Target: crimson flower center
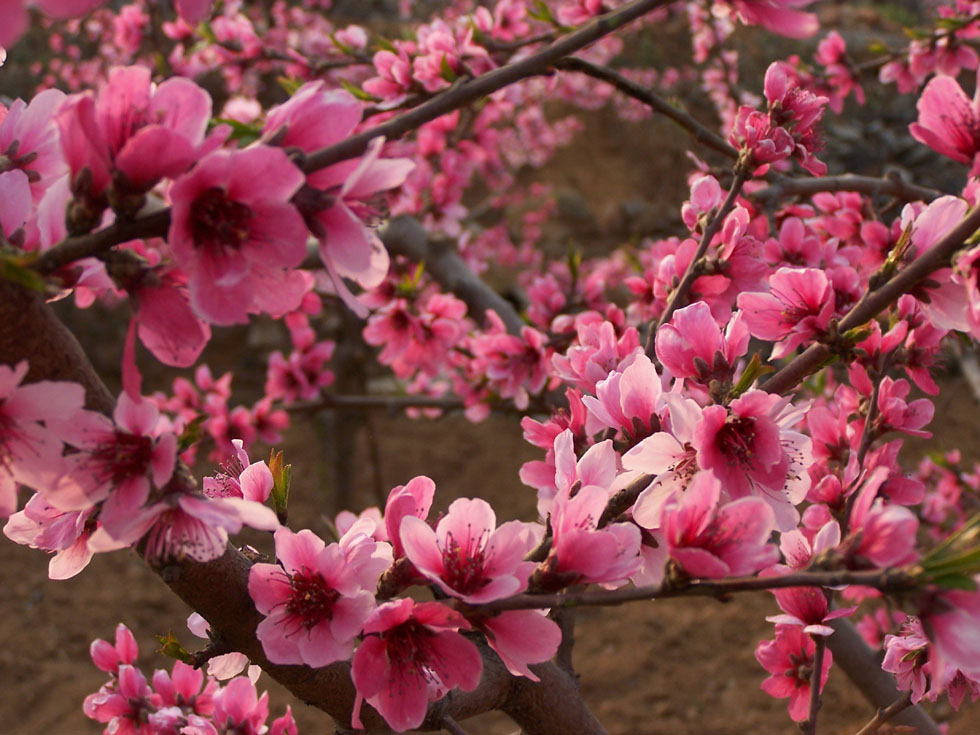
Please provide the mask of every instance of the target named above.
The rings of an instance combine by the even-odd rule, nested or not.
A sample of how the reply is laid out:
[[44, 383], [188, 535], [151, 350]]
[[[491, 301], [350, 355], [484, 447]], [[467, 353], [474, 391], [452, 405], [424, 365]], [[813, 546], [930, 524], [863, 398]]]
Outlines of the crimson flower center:
[[191, 207], [190, 225], [195, 247], [219, 254], [228, 249], [238, 251], [248, 239], [251, 229], [250, 223], [252, 215], [251, 209], [246, 205], [230, 199], [225, 191], [218, 187], [212, 187], [196, 198]]
[[340, 593], [328, 585], [320, 573], [312, 571], [304, 566], [300, 571], [290, 576], [290, 583], [292, 594], [286, 605], [286, 611], [297, 619], [303, 627], [310, 629], [331, 616], [334, 605], [340, 597]]
[[485, 572], [489, 559], [485, 547], [485, 532], [476, 538], [470, 537], [466, 539], [465, 546], [460, 544], [451, 533], [447, 534], [446, 545], [443, 551], [443, 561], [445, 569], [445, 581], [453, 589], [462, 594], [469, 594], [477, 592], [490, 582]]
[[92, 453], [93, 459], [100, 464], [111, 476], [112, 482], [117, 484], [128, 478], [145, 474], [149, 467], [152, 460], [153, 448], [153, 442], [149, 437], [116, 430], [111, 440], [100, 444]]
[[756, 431], [754, 418], [746, 417], [730, 417], [719, 430], [717, 437], [717, 444], [720, 450], [728, 459], [730, 465], [745, 467], [751, 467], [753, 460]]

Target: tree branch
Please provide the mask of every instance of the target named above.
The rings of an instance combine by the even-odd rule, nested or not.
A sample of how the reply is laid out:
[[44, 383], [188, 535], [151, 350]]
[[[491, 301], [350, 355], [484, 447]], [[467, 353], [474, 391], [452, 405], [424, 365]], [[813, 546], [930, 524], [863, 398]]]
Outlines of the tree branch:
[[879, 709], [874, 718], [858, 731], [855, 735], [875, 735], [884, 724], [911, 705], [911, 692], [907, 692], [905, 696], [901, 697], [885, 708]]
[[431, 240], [419, 222], [411, 216], [402, 216], [391, 221], [382, 228], [379, 235], [391, 255], [403, 255], [416, 262], [425, 264], [425, 268], [446, 290], [455, 294], [466, 303], [470, 316], [485, 326], [487, 309], [496, 312], [504, 323], [509, 333], [519, 337], [524, 322], [513, 306], [474, 274], [459, 255], [451, 242]]
[[788, 196], [809, 196], [823, 192], [856, 192], [872, 196], [881, 195], [890, 196], [903, 201], [913, 201], [922, 200], [928, 202], [943, 195], [941, 191], [907, 182], [895, 174], [888, 174], [882, 178], [845, 174], [838, 176], [828, 176], [817, 178], [795, 178], [783, 177], [775, 178], [768, 186], [746, 195], [751, 199], [755, 200], [765, 205], [774, 203]]
[[669, 118], [692, 135], [696, 142], [712, 149], [732, 159], [737, 159], [738, 151], [725, 140], [722, 136], [706, 127], [685, 111], [673, 105], [658, 95], [651, 89], [642, 86], [607, 67], [597, 65], [578, 57], [570, 57], [559, 61], [554, 66], [559, 70], [577, 71], [609, 84], [624, 94], [647, 105], [654, 111]]

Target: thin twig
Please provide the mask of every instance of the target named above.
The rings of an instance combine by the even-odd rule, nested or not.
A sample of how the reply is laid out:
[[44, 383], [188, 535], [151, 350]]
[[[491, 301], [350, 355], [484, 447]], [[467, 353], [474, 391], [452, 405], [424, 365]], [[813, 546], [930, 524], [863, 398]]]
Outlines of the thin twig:
[[645, 351], [648, 357], [655, 360], [655, 336], [660, 327], [668, 322], [675, 311], [685, 305], [689, 291], [695, 281], [701, 274], [701, 261], [715, 235], [721, 227], [725, 218], [734, 207], [737, 198], [748, 175], [746, 167], [738, 162], [735, 169], [735, 177], [725, 200], [705, 229], [697, 250], [687, 268], [679, 284], [672, 294], [663, 312], [655, 325], [652, 325], [647, 340]]
[[559, 60], [580, 50], [616, 30], [666, 4], [668, 0], [635, 0], [611, 12], [598, 16], [577, 30], [562, 37], [530, 56], [456, 85], [440, 95], [397, 117], [334, 145], [315, 152], [305, 158], [303, 170], [309, 172], [361, 155], [372, 140], [380, 136], [390, 139], [398, 138], [423, 124], [480, 99], [518, 81], [545, 73]]
[[624, 94], [645, 104], [658, 113], [668, 117], [693, 136], [695, 141], [727, 156], [737, 160], [738, 150], [729, 144], [722, 136], [703, 125], [687, 112], [672, 105], [652, 90], [642, 86], [607, 67], [594, 64], [578, 57], [571, 57], [562, 60], [555, 64], [555, 68], [562, 70], [577, 71], [609, 84]]
[[800, 178], [778, 177], [767, 186], [746, 196], [763, 204], [777, 201], [789, 196], [809, 196], [823, 192], [856, 192], [872, 196], [879, 195], [889, 196], [905, 201], [931, 201], [943, 195], [941, 191], [907, 182], [897, 175], [887, 175], [881, 178], [848, 174], [837, 176], [828, 176], [817, 178]]
[[696, 580], [679, 585], [675, 582], [666, 581], [658, 585], [576, 593], [524, 594], [471, 607], [484, 611], [494, 611], [528, 609], [549, 609], [575, 607], [613, 606], [635, 601], [697, 596], [724, 598], [733, 593], [796, 587], [828, 587], [844, 585], [863, 585], [884, 591], [907, 588], [915, 579], [913, 567], [888, 570], [856, 571], [817, 571], [799, 572], [773, 577], [739, 577]]
[[445, 730], [452, 735], [468, 735], [467, 731], [460, 726], [448, 713], [442, 717], [442, 725]]
[[875, 735], [884, 724], [911, 705], [911, 690], [904, 695], [886, 707], [878, 710], [874, 718], [858, 731], [855, 735]]

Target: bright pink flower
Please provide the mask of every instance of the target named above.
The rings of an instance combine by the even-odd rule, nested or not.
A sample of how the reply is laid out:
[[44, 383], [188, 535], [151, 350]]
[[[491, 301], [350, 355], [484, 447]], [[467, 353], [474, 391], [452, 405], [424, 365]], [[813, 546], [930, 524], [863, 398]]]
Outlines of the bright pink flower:
[[[0, 7], [0, 46], [11, 46], [17, 41], [27, 28], [29, 19], [24, 0], [6, 0]], [[51, 18], [60, 19], [83, 15], [98, 6], [103, 4], [106, 0], [36, 0], [36, 4]]]
[[381, 50], [374, 54], [373, 61], [378, 76], [367, 79], [362, 86], [366, 92], [382, 100], [382, 108], [387, 109], [398, 105], [405, 100], [414, 82], [412, 64], [408, 54], [415, 51], [414, 43], [409, 44], [403, 41], [395, 41], [397, 54], [389, 50]]
[[387, 499], [384, 511], [384, 521], [387, 537], [392, 544], [395, 560], [405, 556], [405, 550], [401, 541], [400, 530], [404, 518], [410, 516], [416, 517], [424, 520], [427, 516], [432, 503], [435, 491], [435, 484], [431, 479], [425, 476], [419, 476], [412, 479], [408, 484], [395, 487], [391, 490]]
[[22, 228], [32, 212], [31, 191], [28, 176], [22, 171], [16, 169], [0, 173], [0, 234], [9, 242], [18, 242], [18, 237], [23, 238]]
[[257, 627], [257, 635], [269, 660], [281, 664], [305, 664], [315, 668], [346, 659], [353, 653], [355, 639], [375, 606], [373, 590], [377, 580], [366, 590], [356, 570], [347, 565], [345, 554], [338, 544], [327, 545], [311, 531], [303, 530], [296, 534], [281, 527], [275, 534], [277, 556], [280, 564], [255, 564], [249, 573], [249, 592], [259, 612], [267, 617]]
[[160, 698], [162, 707], [180, 706], [185, 707], [200, 715], [210, 715], [214, 708], [214, 695], [218, 683], [209, 678], [206, 683], [204, 672], [179, 660], [174, 662], [172, 672], [168, 674], [164, 669], [156, 670], [152, 678], [153, 689]]
[[174, 0], [174, 6], [180, 17], [190, 25], [196, 25], [207, 18], [210, 14], [212, 4], [211, 0]]
[[476, 645], [459, 634], [458, 629], [469, 629], [469, 625], [460, 614], [436, 602], [416, 602], [410, 599], [401, 599], [378, 606], [364, 625], [365, 638], [354, 655], [351, 674], [359, 696], [352, 719], [353, 727], [360, 727], [360, 700], [365, 700], [375, 708], [392, 728], [399, 731], [414, 729], [423, 722], [429, 702], [439, 700], [454, 687], [469, 692], [478, 686], [482, 670], [482, 660]]
[[259, 698], [254, 683], [245, 677], [237, 677], [229, 682], [214, 698], [214, 706], [213, 720], [237, 735], [261, 735], [266, 732], [265, 722], [268, 716], [268, 692], [263, 693]]
[[809, 485], [809, 475], [804, 471], [812, 462], [809, 439], [797, 433], [780, 427], [794, 415], [787, 399], [757, 390], [751, 390], [734, 400], [727, 409], [719, 404], [706, 407], [694, 432], [692, 443], [697, 452], [697, 460], [700, 468], [714, 471], [728, 496], [738, 498], [748, 495], [759, 495], [773, 506], [779, 528], [784, 531], [795, 527], [798, 516], [794, 506], [805, 498]]
[[511, 521], [497, 528], [495, 512], [485, 500], [460, 498], [453, 502], [434, 530], [423, 520], [414, 516], [406, 516], [400, 525], [400, 535], [408, 558], [419, 572], [440, 587], [445, 593], [472, 604], [478, 604], [518, 594], [527, 588], [528, 578], [536, 566], [535, 562], [524, 562], [523, 557], [536, 544], [536, 535], [531, 527], [519, 521]]
[[261, 460], [251, 463], [240, 439], [233, 439], [235, 454], [222, 467], [222, 472], [212, 476], [204, 477], [202, 483], [204, 494], [210, 497], [238, 497], [262, 503], [269, 497], [274, 484], [273, 476], [267, 464]]
[[[788, 709], [791, 718], [796, 722], [801, 722], [808, 717], [811, 685], [811, 676], [814, 660], [815, 642], [796, 625], [777, 625], [775, 629], [776, 640], [760, 642], [755, 652], [756, 659], [772, 675], [761, 684], [763, 691], [776, 698], [790, 698]], [[820, 690], [825, 686], [833, 658], [830, 650], [825, 650], [820, 678]]]
[[744, 323], [743, 312], [737, 312], [728, 324], [724, 333], [720, 331], [708, 305], [700, 301], [675, 312], [670, 321], [658, 330], [656, 336], [656, 355], [661, 362], [676, 378], [690, 378], [706, 385], [712, 380], [724, 382], [733, 380], [736, 360], [747, 352], [749, 339], [749, 332]]
[[87, 717], [108, 725], [106, 731], [119, 735], [153, 735], [153, 730], [146, 721], [146, 715], [156, 709], [155, 697], [142, 673], [131, 665], [125, 664], [118, 667], [118, 679], [113, 688], [104, 687], [98, 693], [89, 695], [84, 701], [83, 710]]
[[133, 635], [123, 623], [118, 623], [115, 632], [115, 643], [111, 644], [103, 639], [95, 639], [90, 646], [90, 654], [94, 664], [101, 670], [108, 673], [118, 673], [120, 664], [130, 665], [135, 662], [139, 654], [138, 645]]
[[619, 338], [615, 326], [607, 320], [580, 320], [576, 321], [576, 341], [567, 351], [565, 355], [555, 355], [552, 360], [555, 371], [562, 379], [591, 394], [595, 394], [597, 383], [607, 377], [628, 356], [634, 353], [640, 345], [637, 331], [633, 328], [626, 328]]
[[562, 634], [558, 625], [541, 611], [529, 610], [503, 611], [495, 616], [477, 619], [474, 623], [479, 630], [484, 633], [490, 646], [498, 655], [510, 673], [516, 676], [523, 676], [535, 682], [540, 680], [529, 668], [529, 664], [544, 662], [552, 658], [561, 642]]
[[775, 623], [801, 626], [804, 632], [811, 635], [832, 635], [835, 629], [825, 624], [831, 620], [850, 615], [858, 608], [854, 607], [842, 608], [830, 612], [827, 597], [822, 588], [812, 587], [793, 587], [771, 590], [784, 614], [766, 617], [767, 621]]
[[823, 270], [811, 268], [783, 268], [778, 269], [770, 278], [770, 293], [743, 293], [737, 298], [738, 308], [743, 312], [746, 325], [750, 334], [756, 338], [779, 343], [773, 346], [772, 359], [778, 359], [790, 353], [803, 343], [824, 336], [835, 311], [835, 300], [833, 287]]
[[962, 163], [971, 164], [970, 176], [980, 172], [980, 161], [976, 156], [980, 149], [980, 98], [969, 99], [955, 79], [949, 76], [936, 76], [926, 85], [917, 104], [919, 115], [918, 122], [910, 125], [909, 130], [913, 137], [938, 152]]
[[519, 409], [526, 409], [529, 404], [530, 394], [536, 394], [542, 390], [548, 378], [546, 342], [545, 335], [529, 326], [522, 327], [520, 338], [508, 333], [496, 312], [488, 311], [487, 316], [492, 327], [471, 339], [469, 345], [476, 358], [475, 362], [481, 372], [485, 373], [491, 388], [503, 398], [511, 398]]
[[[95, 95], [89, 93], [70, 96], [61, 106], [57, 116], [65, 158], [71, 170], [74, 194], [78, 197], [96, 197], [120, 182], [113, 178], [117, 172], [124, 177], [123, 193], [148, 191], [160, 178], [177, 176], [187, 170], [201, 153], [211, 109], [211, 100], [206, 92], [188, 79], [175, 77], [158, 86], [151, 84], [150, 70], [143, 66], [116, 67], [109, 72], [107, 85]], [[91, 174], [90, 182], [78, 177], [86, 166]]]
[[921, 603], [920, 615], [924, 628], [938, 655], [946, 664], [957, 668], [975, 680], [980, 676], [980, 593], [974, 591], [946, 590]]
[[260, 146], [244, 150], [215, 152], [205, 157], [191, 172], [177, 180], [171, 188], [172, 216], [168, 240], [178, 264], [188, 272], [192, 304], [199, 315], [217, 324], [246, 323], [249, 313], [265, 312], [280, 315], [296, 309], [311, 284], [303, 273], [293, 270], [305, 258], [307, 231], [299, 212], [288, 202], [304, 182], [304, 176], [279, 149]]
[[752, 574], [775, 563], [779, 558], [778, 548], [768, 542], [775, 525], [775, 517], [769, 505], [760, 498], [743, 498], [721, 506], [721, 483], [712, 472], [698, 472], [686, 492], [667, 504], [663, 511], [661, 529], [671, 557], [692, 577], [716, 578]]
[[61, 468], [62, 442], [55, 434], [38, 423], [72, 416], [81, 410], [84, 400], [84, 390], [80, 384], [43, 381], [21, 386], [21, 382], [28, 371], [28, 362], [23, 361], [14, 366], [0, 365], [0, 517], [7, 517], [17, 509], [16, 484], [22, 483], [43, 491], [49, 490]]
[[272, 721], [270, 735], [298, 735], [298, 727], [296, 724], [291, 711], [291, 708], [288, 704], [284, 715]]
[[[357, 213], [370, 213], [364, 202], [376, 194], [399, 186], [415, 165], [407, 159], [380, 159], [384, 138], [374, 139], [362, 157], [335, 164], [310, 174], [307, 183], [318, 191], [310, 210], [303, 213], [320, 242], [320, 257], [342, 296], [350, 295], [340, 282], [341, 277], [352, 279], [364, 288], [376, 287], [387, 273], [390, 258], [374, 233], [367, 230]], [[328, 91], [324, 82], [312, 82], [301, 87], [289, 101], [270, 111], [264, 129], [266, 137], [285, 147], [296, 147], [306, 152], [329, 146], [347, 137], [361, 120], [362, 106], [350, 93], [336, 90]], [[355, 309], [364, 312], [363, 307], [349, 297], [344, 300]]]

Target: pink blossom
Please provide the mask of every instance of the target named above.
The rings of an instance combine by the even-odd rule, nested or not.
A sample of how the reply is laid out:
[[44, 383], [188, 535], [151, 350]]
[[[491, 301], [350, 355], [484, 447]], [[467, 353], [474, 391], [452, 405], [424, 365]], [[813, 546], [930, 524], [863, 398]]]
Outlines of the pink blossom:
[[[771, 674], [762, 684], [763, 691], [776, 698], [789, 698], [789, 715], [796, 722], [801, 722], [808, 717], [811, 685], [811, 672], [814, 662], [815, 642], [796, 625], [775, 625], [776, 640], [760, 642], [755, 651], [755, 655], [760, 664]], [[823, 664], [820, 676], [820, 690], [825, 686], [833, 658], [830, 650], [824, 650]]]
[[34, 96], [29, 104], [19, 99], [13, 102], [0, 123], [0, 153], [7, 162], [2, 167], [5, 171], [18, 170], [25, 174], [30, 184], [31, 201], [37, 206], [53, 183], [67, 171], [62, 151], [55, 116], [58, 107], [66, 97], [62, 92], [55, 90], [45, 90]]
[[772, 359], [778, 359], [788, 354], [807, 341], [824, 336], [835, 311], [835, 301], [833, 288], [825, 272], [814, 268], [783, 268], [778, 269], [770, 278], [770, 293], [742, 293], [737, 300], [739, 309], [743, 312], [746, 326], [750, 334], [756, 338], [779, 343], [773, 346]]
[[591, 394], [595, 394], [597, 383], [607, 377], [628, 356], [635, 352], [639, 346], [639, 336], [634, 328], [628, 328], [623, 331], [622, 336], [618, 336], [615, 325], [607, 320], [576, 320], [576, 341], [567, 351], [565, 355], [555, 355], [552, 359], [555, 371], [562, 379]]
[[35, 493], [22, 511], [12, 514], [2, 532], [14, 542], [34, 548], [39, 548], [53, 553], [48, 569], [49, 579], [67, 579], [76, 575], [86, 567], [94, 554], [88, 546], [88, 540], [98, 524], [92, 517], [96, 511], [94, 507], [80, 511], [61, 511], [46, 501], [41, 494]]
[[266, 730], [265, 722], [268, 716], [268, 693], [263, 693], [259, 698], [254, 684], [247, 677], [237, 677], [229, 682], [214, 698], [214, 707], [213, 720], [236, 734], [247, 735], [262, 735]]
[[80, 450], [66, 457], [65, 475], [48, 495], [49, 502], [64, 510], [82, 510], [109, 497], [108, 506], [137, 507], [146, 501], [152, 485], [161, 489], [172, 476], [175, 467], [177, 440], [173, 433], [160, 431], [159, 411], [149, 400], [133, 401], [125, 391], [119, 396], [112, 420], [98, 413], [86, 411], [76, 414], [72, 419], [53, 422], [68, 443]]
[[311, 284], [303, 273], [292, 270], [305, 258], [307, 231], [302, 218], [289, 201], [303, 183], [304, 176], [279, 149], [259, 146], [244, 150], [215, 152], [205, 157], [191, 172], [175, 181], [170, 191], [173, 206], [168, 240], [178, 263], [188, 274], [192, 305], [197, 313], [212, 322], [222, 324], [246, 323], [249, 313], [266, 312], [278, 316], [296, 308]]
[[375, 708], [393, 729], [401, 731], [417, 728], [424, 720], [428, 703], [442, 698], [447, 692], [457, 687], [464, 691], [471, 691], [478, 686], [482, 670], [482, 660], [476, 645], [459, 634], [458, 630], [470, 627], [460, 614], [436, 602], [416, 602], [410, 599], [400, 599], [379, 606], [363, 625], [365, 638], [354, 655], [351, 674], [358, 694], [352, 721], [354, 727], [360, 727], [360, 701], [365, 700]]
[[957, 668], [975, 680], [980, 676], [980, 593], [975, 591], [955, 590], [946, 590], [920, 602], [920, 615], [924, 628], [938, 655], [946, 664]]
[[268, 465], [263, 461], [250, 462], [249, 457], [243, 446], [242, 440], [236, 438], [232, 441], [236, 454], [222, 466], [222, 472], [216, 475], [204, 477], [202, 483], [204, 494], [210, 497], [236, 497], [262, 503], [269, 497], [274, 484], [273, 477]]
[[111, 644], [103, 639], [95, 639], [90, 646], [90, 655], [97, 668], [108, 673], [118, 673], [120, 664], [130, 665], [135, 662], [139, 654], [138, 645], [130, 630], [122, 623], [118, 623], [115, 632], [115, 643]]
[[651, 360], [644, 353], [640, 352], [635, 354], [622, 371], [616, 370], [596, 385], [596, 397], [587, 396], [582, 399], [589, 413], [586, 431], [593, 434], [602, 426], [624, 431], [630, 437], [645, 436], [660, 426], [658, 413], [662, 406], [661, 397], [662, 389], [661, 380]]
[[155, 670], [152, 680], [152, 686], [161, 701], [161, 707], [182, 706], [200, 715], [210, 715], [214, 708], [214, 694], [218, 684], [209, 677], [206, 683], [203, 671], [178, 660], [174, 662], [173, 668], [170, 674], [163, 670]]
[[923, 697], [927, 688], [932, 667], [929, 657], [929, 642], [924, 633], [921, 622], [917, 618], [909, 617], [899, 635], [886, 635], [883, 643], [885, 654], [882, 664], [882, 669], [896, 676], [898, 688], [902, 690], [910, 690], [912, 703], [918, 703]]
[[118, 667], [118, 680], [112, 689], [105, 687], [97, 693], [89, 695], [84, 701], [83, 712], [90, 718], [108, 725], [107, 730], [118, 735], [153, 735], [152, 730], [145, 720], [146, 714], [156, 709], [153, 693], [142, 673], [131, 665], [123, 664]]
[[819, 29], [819, 22], [815, 14], [803, 12], [795, 9], [811, 4], [813, 0], [716, 0], [716, 5], [731, 5], [741, 21], [751, 25], [760, 25], [770, 31], [793, 38], [809, 38]]
[[835, 630], [826, 623], [834, 619], [851, 615], [857, 606], [837, 609], [831, 612], [826, 594], [822, 589], [815, 587], [792, 587], [771, 590], [784, 614], [766, 617], [772, 623], [802, 626], [803, 632], [812, 635], [830, 636]]
[[55, 434], [41, 425], [39, 421], [49, 422], [64, 417], [69, 417], [80, 411], [84, 400], [84, 389], [78, 384], [41, 381], [27, 385], [19, 385], [29, 370], [27, 362], [23, 360], [15, 366], [0, 365], [0, 517], [7, 517], [17, 509], [16, 484], [21, 483], [48, 492], [61, 467], [62, 442]]
[[576, 462], [570, 431], [566, 430], [555, 441], [557, 495], [553, 499], [551, 514], [553, 542], [546, 569], [554, 584], [560, 587], [582, 582], [616, 585], [628, 578], [639, 566], [640, 532], [632, 523], [613, 523], [599, 529], [598, 522], [611, 495], [611, 488], [617, 474], [616, 455], [609, 440], [594, 445]]
[[432, 503], [435, 491], [435, 483], [429, 478], [425, 476], [419, 476], [412, 479], [408, 484], [395, 487], [390, 491], [384, 510], [384, 520], [387, 537], [392, 545], [395, 559], [404, 557], [406, 553], [401, 539], [400, 530], [404, 518], [411, 516], [425, 520], [427, 516]]
[[[247, 657], [243, 654], [236, 652], [232, 652], [209, 658], [207, 672], [209, 676], [219, 680], [231, 679], [241, 673], [248, 666], [248, 677], [254, 682], [262, 671], [258, 666], [250, 665]], [[187, 617], [187, 628], [195, 635], [206, 640], [210, 640], [210, 627], [206, 620], [196, 612]]]
[[[389, 262], [387, 252], [374, 234], [366, 229], [358, 213], [371, 211], [363, 203], [378, 193], [399, 186], [415, 165], [407, 159], [384, 159], [380, 157], [384, 138], [375, 138], [362, 157], [335, 164], [310, 174], [307, 183], [317, 191], [304, 215], [320, 242], [320, 256], [342, 296], [348, 293], [339, 281], [341, 277], [352, 279], [364, 288], [376, 287], [387, 273]], [[349, 136], [361, 118], [361, 105], [351, 94], [341, 91], [328, 91], [323, 82], [312, 82], [301, 87], [288, 102], [270, 111], [264, 129], [265, 136], [286, 147], [296, 147], [307, 153], [333, 144]], [[365, 312], [351, 297], [344, 300], [357, 311]]]
[[729, 382], [733, 379], [737, 359], [747, 352], [749, 339], [749, 331], [744, 323], [744, 314], [738, 311], [728, 324], [724, 334], [720, 331], [709, 307], [702, 300], [676, 311], [669, 322], [657, 330], [655, 346], [658, 359], [675, 377], [693, 379], [705, 385], [714, 380]]
[[485, 500], [460, 498], [453, 502], [434, 530], [423, 520], [414, 516], [406, 516], [400, 525], [400, 535], [408, 558], [419, 572], [440, 587], [445, 593], [472, 604], [478, 604], [518, 594], [527, 588], [528, 578], [536, 566], [534, 562], [524, 562], [523, 557], [536, 544], [536, 535], [528, 525], [518, 521], [511, 521], [497, 528], [495, 512]]
[[284, 527], [275, 533], [276, 553], [281, 565], [253, 564], [249, 574], [249, 592], [259, 612], [267, 617], [257, 627], [257, 635], [269, 660], [281, 664], [305, 664], [317, 668], [348, 658], [353, 652], [355, 639], [375, 605], [373, 586], [365, 590], [355, 570], [347, 566], [344, 552], [338, 544], [327, 545], [309, 530], [295, 534]]
[[405, 100], [414, 82], [413, 77], [412, 63], [409, 57], [409, 50], [414, 51], [414, 44], [410, 45], [403, 41], [395, 41], [396, 53], [386, 49], [376, 52], [373, 58], [373, 62], [378, 75], [365, 81], [362, 86], [366, 92], [381, 99], [384, 109], [395, 107]]
[[686, 492], [667, 504], [663, 511], [661, 528], [670, 556], [692, 577], [716, 578], [752, 574], [779, 561], [778, 549], [767, 542], [775, 526], [775, 517], [771, 508], [760, 498], [745, 498], [721, 505], [721, 482], [712, 472], [698, 472]]
[[971, 164], [970, 176], [980, 172], [980, 161], [975, 157], [980, 150], [980, 100], [976, 97], [971, 101], [954, 78], [949, 76], [935, 76], [925, 87], [917, 104], [919, 115], [918, 122], [910, 124], [909, 129], [913, 137], [939, 153], [959, 162]]
[[516, 676], [522, 676], [536, 682], [540, 679], [530, 670], [529, 665], [546, 661], [553, 657], [562, 639], [561, 630], [555, 622], [545, 615], [543, 611], [527, 610], [503, 611], [495, 616], [477, 619], [474, 623], [479, 630], [484, 633], [490, 646], [498, 655], [510, 673]]
[[503, 323], [495, 312], [487, 311], [487, 317], [492, 326], [483, 333], [472, 338], [469, 345], [476, 358], [480, 370], [485, 373], [491, 387], [503, 398], [511, 398], [519, 409], [526, 409], [529, 404], [531, 394], [541, 392], [548, 377], [546, 357], [545, 335], [529, 326], [522, 327], [520, 337], [507, 333]]
[[[149, 69], [139, 66], [113, 68], [109, 74], [107, 84], [95, 95], [88, 93], [69, 97], [61, 106], [57, 116], [65, 158], [71, 170], [74, 195], [90, 203], [108, 189], [116, 172], [124, 177], [124, 192], [146, 192], [161, 178], [178, 176], [189, 168], [204, 149], [204, 135], [211, 111], [211, 101], [206, 92], [188, 79], [177, 77], [168, 80], [159, 86], [151, 84]], [[90, 179], [78, 178], [85, 167], [89, 169]]]

